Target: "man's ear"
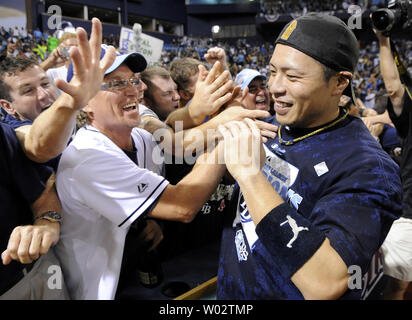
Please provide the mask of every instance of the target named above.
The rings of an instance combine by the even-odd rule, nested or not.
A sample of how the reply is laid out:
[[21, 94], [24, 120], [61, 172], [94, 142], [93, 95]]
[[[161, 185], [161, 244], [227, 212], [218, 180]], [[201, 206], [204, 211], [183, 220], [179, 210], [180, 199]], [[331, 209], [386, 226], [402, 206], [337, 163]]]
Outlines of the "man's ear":
[[87, 115], [87, 119], [90, 121], [94, 119], [94, 114], [92, 110], [89, 105], [87, 105], [81, 109], [82, 112]]
[[342, 94], [346, 88], [350, 83], [350, 81], [352, 78], [352, 73], [348, 71], [342, 71], [338, 73], [336, 79], [335, 87], [332, 93], [334, 95], [342, 95]]
[[9, 114], [13, 116], [16, 114], [16, 110], [13, 108], [13, 104], [9, 101], [5, 99], [0, 99], [0, 106]]

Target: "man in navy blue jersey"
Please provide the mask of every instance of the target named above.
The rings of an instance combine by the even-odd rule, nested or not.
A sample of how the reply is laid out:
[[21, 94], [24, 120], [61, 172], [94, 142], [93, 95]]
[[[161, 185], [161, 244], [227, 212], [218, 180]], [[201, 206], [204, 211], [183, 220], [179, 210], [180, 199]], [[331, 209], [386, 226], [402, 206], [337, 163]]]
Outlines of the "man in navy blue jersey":
[[236, 216], [230, 219], [224, 229], [218, 278], [217, 299], [360, 299], [363, 287], [357, 280], [367, 272], [371, 259], [384, 240], [394, 220], [401, 215], [401, 185], [398, 166], [381, 148], [360, 119], [348, 115], [348, 111], [338, 106], [341, 95], [349, 84], [358, 59], [357, 40], [349, 28], [336, 17], [312, 13], [294, 20], [286, 26], [278, 38], [270, 64], [271, 72], [269, 87], [277, 114], [269, 121], [279, 125], [278, 136], [262, 145], [257, 127], [247, 119], [241, 122], [232, 122], [220, 127], [225, 143], [225, 161], [228, 169], [239, 185], [240, 189], [236, 205]]
[[41, 299], [69, 299], [65, 285], [57, 286], [53, 288], [47, 283], [50, 277], [49, 266], [60, 267], [52, 248], [59, 241], [60, 225], [60, 216], [61, 206], [54, 185], [54, 175], [51, 169], [32, 162], [26, 157], [13, 129], [6, 124], [0, 123], [0, 166], [2, 174], [0, 178], [0, 199], [1, 203], [0, 214], [1, 221], [0, 228], [0, 250], [1, 254], [0, 271], [0, 300]]

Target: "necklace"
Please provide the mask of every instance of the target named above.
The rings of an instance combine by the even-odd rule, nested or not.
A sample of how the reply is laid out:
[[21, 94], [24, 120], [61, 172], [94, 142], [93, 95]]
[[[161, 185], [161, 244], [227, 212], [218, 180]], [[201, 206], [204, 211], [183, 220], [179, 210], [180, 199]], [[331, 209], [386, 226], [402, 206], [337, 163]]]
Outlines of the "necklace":
[[279, 137], [279, 142], [280, 144], [288, 146], [305, 139], [316, 134], [329, 128], [335, 125], [345, 119], [349, 113], [349, 109], [347, 109], [344, 115], [331, 123], [312, 132], [300, 137], [290, 140], [286, 140], [282, 139], [281, 135], [282, 125], [280, 125], [278, 133]]

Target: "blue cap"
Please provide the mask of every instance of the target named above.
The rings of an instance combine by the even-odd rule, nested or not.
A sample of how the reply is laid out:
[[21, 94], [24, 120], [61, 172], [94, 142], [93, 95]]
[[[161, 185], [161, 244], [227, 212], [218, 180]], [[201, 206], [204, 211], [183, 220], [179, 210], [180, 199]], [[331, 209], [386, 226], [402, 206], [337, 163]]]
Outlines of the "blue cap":
[[244, 69], [240, 72], [237, 75], [234, 82], [235, 86], [241, 86], [241, 90], [243, 91], [257, 76], [266, 80], [266, 77], [257, 71], [256, 70], [245, 68], [247, 69]]
[[[106, 70], [105, 75], [106, 75], [116, 70], [121, 64], [125, 63], [130, 69], [133, 73], [142, 72], [147, 66], [147, 62], [144, 56], [137, 52], [133, 52], [125, 54], [121, 54], [116, 51], [116, 57], [112, 65]], [[71, 61], [68, 69], [67, 76], [67, 82], [70, 82], [73, 76], [73, 65]], [[102, 59], [105, 54], [108, 46], [103, 44], [101, 46], [101, 54], [100, 59]]]

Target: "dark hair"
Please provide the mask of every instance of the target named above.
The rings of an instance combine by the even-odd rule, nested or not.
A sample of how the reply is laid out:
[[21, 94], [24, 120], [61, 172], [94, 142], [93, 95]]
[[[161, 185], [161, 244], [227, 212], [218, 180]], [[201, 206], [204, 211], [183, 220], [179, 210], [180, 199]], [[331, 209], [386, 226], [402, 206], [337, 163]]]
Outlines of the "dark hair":
[[147, 87], [147, 90], [144, 91], [144, 94], [145, 98], [149, 98], [150, 100], [154, 101], [152, 93], [154, 86], [151, 80], [155, 77], [159, 77], [166, 80], [172, 79], [170, 74], [168, 70], [162, 67], [156, 66], [152, 66], [147, 68], [142, 72], [141, 73], [141, 79]]
[[199, 71], [198, 66], [203, 63], [197, 59], [185, 57], [187, 58], [174, 59], [171, 63], [169, 68], [170, 74], [172, 78], [178, 86], [178, 90], [186, 90], [187, 87], [190, 81], [190, 77], [198, 73]]
[[20, 56], [15, 57], [7, 57], [3, 59], [0, 63], [0, 99], [4, 99], [9, 101], [13, 101], [10, 95], [10, 90], [11, 90], [10, 86], [5, 83], [4, 80], [5, 75], [11, 76], [19, 72], [24, 71], [32, 66], [39, 65], [37, 61], [33, 58], [31, 58]]

